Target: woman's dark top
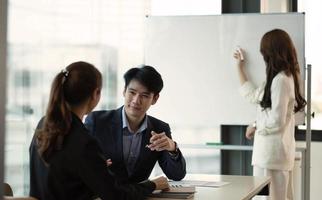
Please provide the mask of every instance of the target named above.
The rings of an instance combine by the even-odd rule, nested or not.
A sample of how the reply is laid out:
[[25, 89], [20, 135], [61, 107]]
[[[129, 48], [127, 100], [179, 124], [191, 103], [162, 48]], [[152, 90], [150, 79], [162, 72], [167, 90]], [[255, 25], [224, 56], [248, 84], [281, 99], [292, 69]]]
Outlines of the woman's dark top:
[[[79, 200], [87, 200], [99, 197], [103, 200], [118, 200], [143, 199], [155, 189], [155, 185], [152, 181], [147, 181], [137, 184], [130, 184], [126, 182], [118, 182], [107, 167], [106, 162], [101, 150], [96, 141], [93, 137], [89, 135], [87, 130], [80, 119], [75, 115], [73, 115], [71, 129], [68, 135], [65, 136], [62, 149], [55, 151], [53, 155], [49, 158], [48, 167], [44, 164], [37, 151], [37, 146], [35, 136], [33, 139], [30, 148], [30, 195], [39, 199], [50, 200], [68, 200], [72, 199]], [[39, 123], [37, 129], [42, 127], [43, 119]]]

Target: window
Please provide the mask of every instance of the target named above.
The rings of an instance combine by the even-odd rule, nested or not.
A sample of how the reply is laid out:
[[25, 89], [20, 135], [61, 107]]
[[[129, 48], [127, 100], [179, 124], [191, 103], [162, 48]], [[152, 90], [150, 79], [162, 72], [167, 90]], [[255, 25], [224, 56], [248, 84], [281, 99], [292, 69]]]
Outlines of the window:
[[8, 66], [7, 87], [8, 95], [6, 121], [5, 169], [5, 179], [12, 187], [16, 196], [29, 194], [29, 157], [28, 150], [36, 125], [45, 112], [52, 78], [67, 65], [75, 61], [83, 60], [94, 64], [103, 73], [103, 88], [101, 101], [97, 109], [105, 109], [118, 107], [118, 98], [123, 94], [118, 89], [118, 81], [124, 72], [124, 68], [143, 63], [143, 40], [144, 20], [149, 8], [148, 1], [144, 0], [81, 0], [52, 0], [44, 1], [32, 0], [28, 1], [8, 0]]
[[305, 12], [305, 24], [306, 28], [305, 33], [305, 39], [306, 63], [312, 65], [312, 80], [311, 84], [312, 86], [311, 90], [312, 98], [311, 106], [312, 112], [315, 112], [315, 117], [311, 121], [311, 128], [317, 130], [322, 130], [322, 86], [321, 88], [322, 82], [321, 78], [322, 74], [322, 62], [320, 53], [321, 45], [320, 39], [322, 32], [322, 24], [321, 20], [322, 16], [321, 10], [322, 2], [318, 1], [312, 1], [298, 0], [298, 12]]

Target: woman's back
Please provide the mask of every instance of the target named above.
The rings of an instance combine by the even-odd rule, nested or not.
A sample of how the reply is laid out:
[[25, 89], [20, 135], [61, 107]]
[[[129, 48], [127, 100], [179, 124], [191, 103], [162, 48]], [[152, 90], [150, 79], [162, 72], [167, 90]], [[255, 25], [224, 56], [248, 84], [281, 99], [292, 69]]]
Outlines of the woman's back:
[[[100, 151], [97, 147], [96, 141], [88, 135], [85, 128], [80, 120], [75, 116], [73, 116], [71, 129], [69, 133], [65, 138], [63, 148], [55, 153], [49, 160], [48, 183], [49, 189], [49, 193], [56, 199], [93, 199], [95, 192], [93, 192], [101, 189], [99, 188], [110, 183], [104, 184], [100, 181], [107, 181], [111, 179], [107, 174], [107, 171], [104, 159], [98, 156]], [[111, 190], [106, 189], [100, 193], [103, 199], [109, 196], [112, 200], [114, 195]], [[94, 163], [97, 163], [95, 172], [94, 170], [90, 165], [94, 165]], [[95, 177], [96, 173], [100, 173], [99, 177]]]

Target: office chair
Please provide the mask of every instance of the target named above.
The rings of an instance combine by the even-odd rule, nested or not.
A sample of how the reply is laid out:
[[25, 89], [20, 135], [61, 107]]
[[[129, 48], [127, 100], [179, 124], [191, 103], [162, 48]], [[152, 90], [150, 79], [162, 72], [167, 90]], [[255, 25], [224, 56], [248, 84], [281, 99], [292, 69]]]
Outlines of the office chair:
[[13, 196], [13, 192], [11, 187], [8, 183], [4, 183], [4, 185], [3, 192], [4, 196]]
[[36, 198], [30, 197], [13, 197], [13, 192], [11, 187], [8, 183], [4, 183], [3, 193], [4, 195], [3, 200], [37, 200]]
[[4, 196], [3, 200], [38, 200], [32, 197], [12, 197]]

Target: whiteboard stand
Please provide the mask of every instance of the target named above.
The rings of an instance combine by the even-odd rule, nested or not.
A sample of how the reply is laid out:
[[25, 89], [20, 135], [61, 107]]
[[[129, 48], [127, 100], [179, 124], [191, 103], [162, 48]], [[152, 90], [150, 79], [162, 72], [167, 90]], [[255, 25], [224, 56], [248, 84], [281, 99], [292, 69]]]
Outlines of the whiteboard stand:
[[304, 179], [305, 185], [305, 200], [310, 200], [310, 178], [311, 158], [311, 64], [308, 64], [306, 69], [307, 71], [307, 104], [306, 109], [307, 107], [306, 127], [306, 149], [305, 164], [306, 162], [305, 169], [305, 181]]

